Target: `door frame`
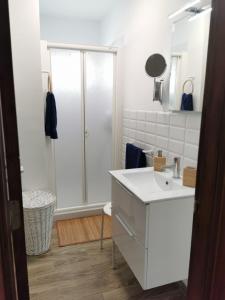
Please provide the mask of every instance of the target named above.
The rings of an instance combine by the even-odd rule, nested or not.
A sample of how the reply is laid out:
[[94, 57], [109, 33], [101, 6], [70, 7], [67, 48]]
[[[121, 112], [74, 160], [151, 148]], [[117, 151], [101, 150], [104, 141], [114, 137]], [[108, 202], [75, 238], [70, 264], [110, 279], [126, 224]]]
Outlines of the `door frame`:
[[20, 165], [18, 139], [16, 111], [14, 87], [12, 59], [9, 15], [8, 0], [0, 0], [0, 39], [1, 43], [0, 50], [0, 197], [0, 273], [0, 294], [4, 295], [6, 300], [29, 300], [29, 295], [26, 254], [25, 245], [22, 200], [22, 194], [20, 172]]
[[[50, 49], [72, 50], [79, 51], [81, 59], [81, 88], [82, 92], [81, 97], [82, 113], [82, 140], [84, 141], [82, 149], [83, 163], [83, 172], [82, 176], [83, 180], [83, 203], [78, 206], [60, 209], [56, 209], [55, 219], [60, 219], [85, 216], [91, 213], [100, 213], [105, 203], [87, 203], [87, 183], [85, 186], [86, 178], [86, 174], [85, 151], [86, 153], [85, 144], [85, 121], [86, 85], [85, 87], [86, 79], [86, 54], [89, 52], [106, 53], [113, 54], [113, 66], [114, 78], [113, 87], [112, 110], [112, 169], [116, 169], [121, 168], [121, 163], [122, 161], [120, 153], [121, 136], [120, 132], [121, 106], [117, 93], [118, 75], [118, 64], [117, 66], [118, 54], [119, 52], [117, 47], [95, 46], [72, 44], [51, 42], [45, 41], [48, 53], [50, 64], [50, 70], [46, 72], [51, 74], [51, 56]], [[54, 174], [56, 171], [55, 160], [54, 162]], [[55, 188], [55, 194], [57, 192]], [[55, 158], [55, 155], [52, 156]]]
[[[225, 288], [224, 284], [225, 272], [224, 264], [225, 260], [225, 161], [225, 138], [223, 134], [225, 126], [225, 21], [225, 0], [213, 0], [213, 8], [211, 22], [205, 91], [203, 107], [197, 178], [196, 201], [196, 208], [194, 219], [188, 295], [188, 300], [223, 300], [225, 296]], [[11, 53], [8, 4], [8, 0], [0, 0], [0, 37], [1, 41], [0, 54], [0, 77], [1, 87], [2, 121], [3, 127], [1, 131], [4, 135], [0, 135], [0, 144], [2, 148], [0, 152], [0, 221], [0, 232], [1, 236], [0, 243], [0, 295], [9, 300], [24, 300], [29, 299], [23, 225], [21, 232], [15, 231], [11, 240], [8, 202], [17, 199], [21, 207], [20, 216], [22, 220], [22, 198], [20, 176], [20, 167], [16, 116], [15, 99], [13, 84], [12, 59]], [[8, 183], [5, 174], [5, 161], [7, 165]]]
[[192, 243], [188, 289], [188, 300], [225, 300], [225, 294], [225, 222], [225, 137], [224, 133], [225, 123], [225, 22], [225, 0], [213, 0], [212, 4], [211, 27], [210, 25], [209, 44], [204, 97], [200, 139], [198, 162], [196, 197], [196, 208], [194, 216]]

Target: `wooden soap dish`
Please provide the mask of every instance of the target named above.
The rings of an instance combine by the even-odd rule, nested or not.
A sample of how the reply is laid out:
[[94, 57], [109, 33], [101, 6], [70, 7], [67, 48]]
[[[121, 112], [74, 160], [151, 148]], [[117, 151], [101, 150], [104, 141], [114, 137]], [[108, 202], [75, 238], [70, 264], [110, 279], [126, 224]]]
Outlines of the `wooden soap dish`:
[[186, 186], [195, 188], [196, 186], [196, 181], [197, 169], [193, 167], [185, 167], [183, 171], [183, 185]]

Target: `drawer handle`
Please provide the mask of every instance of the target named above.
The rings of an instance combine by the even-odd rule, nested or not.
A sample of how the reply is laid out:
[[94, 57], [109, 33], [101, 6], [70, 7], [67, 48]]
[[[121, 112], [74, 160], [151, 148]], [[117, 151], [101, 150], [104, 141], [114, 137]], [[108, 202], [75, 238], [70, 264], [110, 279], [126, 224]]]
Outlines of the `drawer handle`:
[[123, 185], [117, 180], [116, 181], [120, 187], [132, 197], [134, 197], [134, 194]]
[[128, 227], [122, 220], [118, 215], [115, 215], [116, 218], [128, 234], [130, 237], [134, 238], [135, 236], [129, 229]]

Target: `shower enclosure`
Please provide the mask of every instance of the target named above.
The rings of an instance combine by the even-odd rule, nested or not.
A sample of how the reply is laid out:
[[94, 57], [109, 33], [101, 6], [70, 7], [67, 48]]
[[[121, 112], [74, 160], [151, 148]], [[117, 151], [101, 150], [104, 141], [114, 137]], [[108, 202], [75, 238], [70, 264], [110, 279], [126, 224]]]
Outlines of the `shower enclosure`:
[[112, 120], [114, 101], [116, 51], [102, 51], [76, 48], [60, 49], [52, 46], [50, 50], [51, 60], [51, 69], [53, 90], [56, 100], [58, 119], [58, 134], [59, 138], [55, 142], [55, 161], [56, 183], [57, 205], [57, 209], [74, 208], [86, 205], [95, 205], [110, 201], [111, 195], [111, 188], [108, 170], [112, 169]]

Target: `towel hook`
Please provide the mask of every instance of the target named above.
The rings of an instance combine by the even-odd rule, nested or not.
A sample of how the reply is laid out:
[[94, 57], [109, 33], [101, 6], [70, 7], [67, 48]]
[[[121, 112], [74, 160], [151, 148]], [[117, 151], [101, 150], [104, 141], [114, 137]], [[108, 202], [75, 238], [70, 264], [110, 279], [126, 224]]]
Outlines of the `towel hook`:
[[183, 85], [183, 93], [185, 93], [185, 88], [186, 84], [191, 83], [191, 93], [192, 95], [194, 91], [194, 87], [193, 80], [191, 79], [189, 79], [185, 81]]
[[51, 92], [52, 92], [52, 82], [50, 74], [48, 74], [48, 91]]

